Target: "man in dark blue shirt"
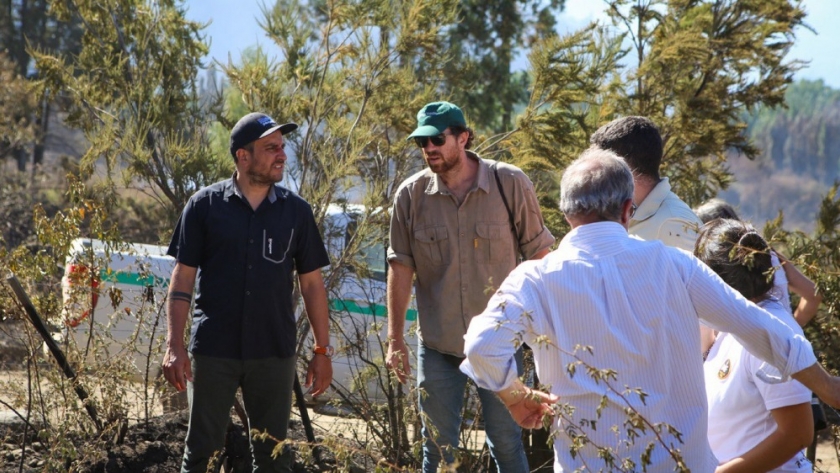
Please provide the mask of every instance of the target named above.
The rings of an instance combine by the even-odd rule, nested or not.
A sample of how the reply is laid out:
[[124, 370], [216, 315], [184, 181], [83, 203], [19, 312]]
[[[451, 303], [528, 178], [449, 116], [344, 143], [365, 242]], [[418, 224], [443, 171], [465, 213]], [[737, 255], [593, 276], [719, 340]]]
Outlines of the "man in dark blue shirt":
[[[166, 351], [163, 363], [165, 378], [180, 391], [187, 390], [190, 403], [190, 420], [181, 472], [206, 472], [209, 457], [222, 448], [236, 389], [241, 387], [250, 430], [267, 431], [274, 439], [285, 439], [290, 415], [295, 368], [296, 328], [292, 302], [295, 271], [317, 345], [304, 382], [314, 396], [323, 393], [331, 384], [332, 372], [327, 299], [320, 268], [330, 263], [308, 202], [276, 183], [282, 180], [286, 158], [283, 135], [298, 128], [294, 123], [279, 125], [265, 114], [251, 113], [240, 119], [231, 132], [230, 149], [237, 169], [232, 178], [203, 188], [191, 197], [178, 221], [167, 253], [178, 260], [172, 274], [167, 305], [168, 326]], [[291, 450], [273, 459], [274, 442], [251, 439], [255, 471], [291, 471]], [[184, 332], [197, 276], [199, 285], [188, 348], [184, 345]]]

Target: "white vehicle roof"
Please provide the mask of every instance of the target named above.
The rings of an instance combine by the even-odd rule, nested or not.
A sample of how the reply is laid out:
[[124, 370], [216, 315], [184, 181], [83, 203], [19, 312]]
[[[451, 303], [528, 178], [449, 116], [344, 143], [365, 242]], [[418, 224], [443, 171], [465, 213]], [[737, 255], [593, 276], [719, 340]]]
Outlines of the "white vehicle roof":
[[[101, 268], [105, 280], [117, 278], [121, 282], [128, 283], [133, 280], [144, 281], [150, 276], [156, 279], [168, 281], [176, 261], [170, 256], [166, 255], [167, 247], [156, 245], [133, 243], [128, 243], [116, 245], [95, 239], [81, 238], [72, 242], [67, 264], [72, 264], [84, 259], [86, 255], [92, 255], [95, 259], [93, 263], [103, 265], [107, 260], [107, 267]], [[140, 274], [145, 272], [146, 276]]]

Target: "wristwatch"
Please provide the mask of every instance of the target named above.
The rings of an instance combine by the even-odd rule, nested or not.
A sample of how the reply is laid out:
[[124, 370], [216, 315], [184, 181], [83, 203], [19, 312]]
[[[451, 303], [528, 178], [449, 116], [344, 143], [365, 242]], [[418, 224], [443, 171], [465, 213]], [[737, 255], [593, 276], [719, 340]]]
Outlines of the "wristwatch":
[[324, 347], [316, 345], [313, 349], [313, 353], [319, 355], [323, 355], [331, 359], [334, 354], [334, 349], [332, 345], [328, 345]]

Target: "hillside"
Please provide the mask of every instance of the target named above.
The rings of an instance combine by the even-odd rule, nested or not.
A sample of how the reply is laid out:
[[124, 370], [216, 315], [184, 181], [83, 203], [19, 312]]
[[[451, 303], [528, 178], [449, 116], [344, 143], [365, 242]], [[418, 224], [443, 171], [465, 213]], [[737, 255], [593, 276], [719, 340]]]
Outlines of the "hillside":
[[765, 221], [775, 218], [780, 210], [784, 213], [786, 229], [810, 232], [814, 227], [814, 219], [822, 198], [840, 176], [840, 91], [828, 87], [821, 81], [800, 81], [790, 86], [786, 95], [787, 109], [763, 109], [747, 118], [749, 135], [761, 152], [753, 161], [741, 155], [729, 158], [729, 165], [736, 182], [728, 189], [719, 196], [737, 206], [742, 216], [762, 226]]

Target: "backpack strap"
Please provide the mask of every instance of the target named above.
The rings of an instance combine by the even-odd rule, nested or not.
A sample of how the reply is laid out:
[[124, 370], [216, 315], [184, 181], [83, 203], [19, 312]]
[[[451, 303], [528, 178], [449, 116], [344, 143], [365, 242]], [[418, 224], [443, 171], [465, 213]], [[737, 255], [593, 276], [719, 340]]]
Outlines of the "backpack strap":
[[512, 211], [507, 199], [499, 176], [497, 167], [498, 161], [495, 161], [491, 167], [492, 167], [497, 186], [501, 197], [508, 214], [511, 230], [519, 252], [522, 261], [527, 259], [521, 247], [519, 240], [518, 230], [516, 227]]

